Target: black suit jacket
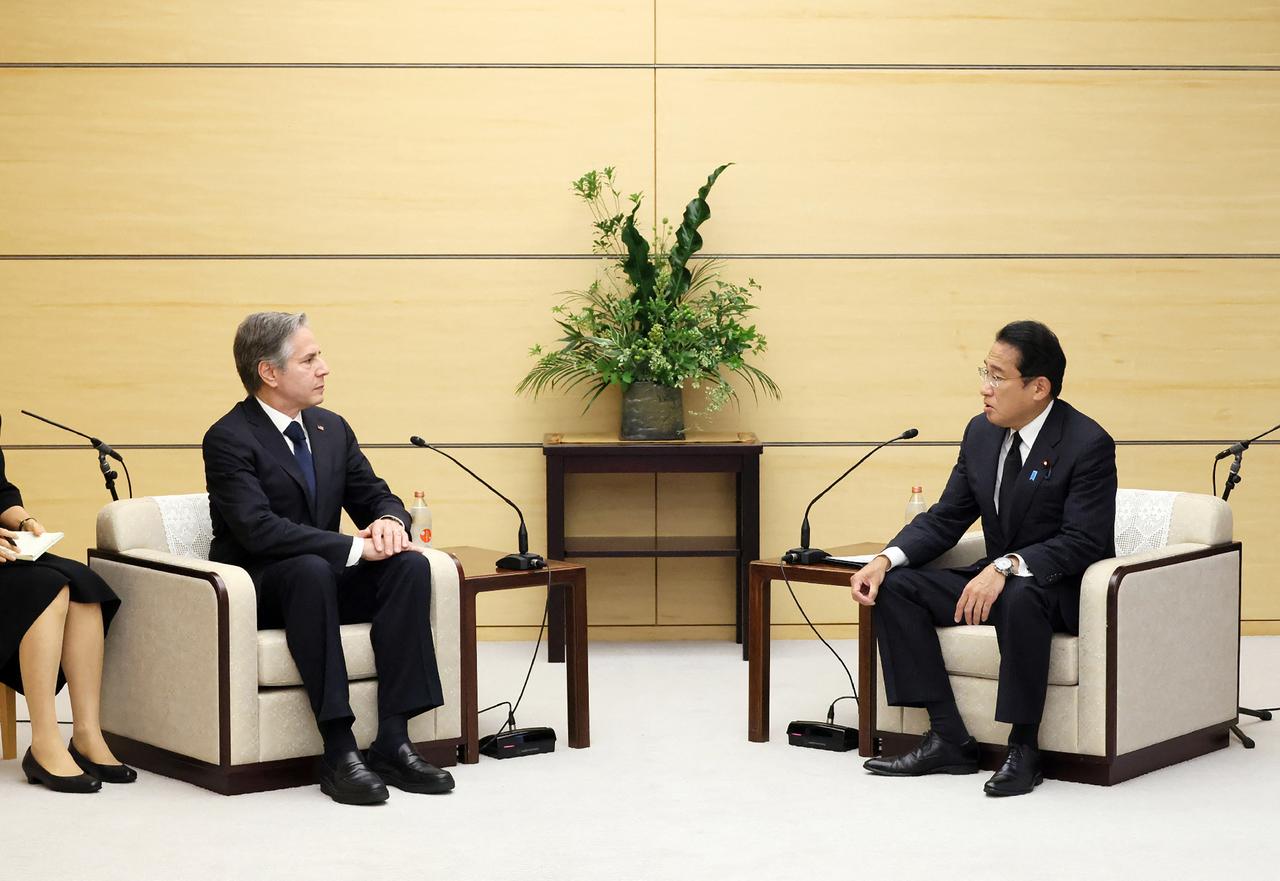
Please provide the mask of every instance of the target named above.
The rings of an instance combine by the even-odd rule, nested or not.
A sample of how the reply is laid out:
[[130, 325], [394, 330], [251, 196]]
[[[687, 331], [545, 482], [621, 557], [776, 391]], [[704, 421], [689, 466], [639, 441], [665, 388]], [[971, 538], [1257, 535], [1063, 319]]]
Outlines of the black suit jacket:
[[958, 459], [939, 501], [904, 528], [891, 543], [903, 551], [912, 565], [923, 565], [950, 549], [977, 519], [981, 519], [987, 551], [981, 566], [1004, 554], [1017, 553], [1024, 559], [1038, 585], [1078, 590], [1083, 571], [1094, 562], [1113, 556], [1117, 477], [1114, 440], [1097, 423], [1062, 400], [1056, 400], [1017, 479], [1010, 505], [1007, 535], [995, 508], [994, 494], [999, 452], [1008, 430], [991, 424], [982, 413], [971, 420], [965, 430]]
[[345, 509], [359, 528], [387, 514], [401, 519], [408, 531], [411, 522], [402, 502], [374, 472], [345, 419], [318, 406], [304, 410], [301, 415], [309, 439], [316, 472], [316, 498], [308, 492], [302, 471], [284, 439], [253, 395], [236, 405], [207, 431], [202, 444], [213, 529], [211, 560], [244, 566], [256, 582], [261, 569], [281, 559], [307, 554], [319, 555], [339, 571], [345, 567], [352, 545], [351, 537], [338, 534], [341, 510]]

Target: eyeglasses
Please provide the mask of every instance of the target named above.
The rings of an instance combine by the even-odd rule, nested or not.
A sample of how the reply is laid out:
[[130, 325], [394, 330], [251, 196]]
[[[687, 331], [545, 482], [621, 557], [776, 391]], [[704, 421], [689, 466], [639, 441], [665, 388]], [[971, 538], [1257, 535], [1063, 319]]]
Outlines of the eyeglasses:
[[1005, 382], [1014, 379], [1020, 380], [1025, 385], [1028, 381], [1035, 377], [993, 377], [985, 365], [976, 368], [983, 385], [990, 385], [993, 390], [997, 389]]

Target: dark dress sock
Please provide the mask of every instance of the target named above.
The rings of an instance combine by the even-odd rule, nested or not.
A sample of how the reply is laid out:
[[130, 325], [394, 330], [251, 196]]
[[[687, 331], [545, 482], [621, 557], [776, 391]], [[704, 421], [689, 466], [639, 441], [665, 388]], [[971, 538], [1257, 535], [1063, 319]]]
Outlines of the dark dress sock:
[[935, 731], [942, 740], [954, 744], [961, 744], [967, 741], [970, 736], [959, 712], [956, 703], [953, 701], [931, 703], [926, 706], [929, 715], [931, 728]]
[[1008, 740], [1009, 745], [1019, 744], [1029, 746], [1038, 750], [1038, 732], [1039, 724], [1015, 724], [1011, 725], [1011, 731]]
[[373, 745], [381, 753], [388, 756], [394, 756], [398, 748], [404, 744], [410, 742], [407, 729], [407, 719], [404, 715], [395, 714], [380, 719], [377, 735]]
[[358, 747], [352, 730], [353, 718], [341, 718], [322, 722], [319, 726], [324, 742], [324, 757], [328, 760], [335, 760], [339, 755], [355, 751]]

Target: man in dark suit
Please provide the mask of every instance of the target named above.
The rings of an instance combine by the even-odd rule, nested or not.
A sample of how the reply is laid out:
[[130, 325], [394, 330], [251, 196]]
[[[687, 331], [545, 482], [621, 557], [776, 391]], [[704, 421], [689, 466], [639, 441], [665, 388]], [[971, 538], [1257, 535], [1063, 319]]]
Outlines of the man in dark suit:
[[[321, 407], [328, 368], [304, 314], [263, 312], [248, 316], [237, 329], [233, 350], [238, 373], [249, 395], [209, 429], [202, 442], [213, 527], [211, 559], [245, 567], [258, 591], [258, 626], [285, 628], [287, 645], [298, 667], [324, 741], [320, 788], [338, 803], [371, 804], [387, 800], [386, 782], [409, 792], [445, 793], [455, 786], [451, 775], [426, 763], [411, 745], [407, 730], [408, 719], [444, 704], [429, 623], [430, 562], [411, 547], [407, 532], [412, 522], [402, 503], [375, 474], [345, 419]], [[365, 760], [357, 749], [339, 624], [369, 621], [378, 679], [379, 730]], [[343, 508], [360, 528], [354, 537], [338, 532]]]
[[[958, 712], [943, 661], [935, 627], [989, 623], [995, 626], [1001, 656], [995, 719], [1012, 725], [1006, 761], [983, 787], [990, 796], [1026, 794], [1042, 781], [1037, 735], [1047, 688], [1051, 636], [1055, 632], [1078, 633], [1080, 580], [1088, 565], [1113, 555], [1117, 478], [1114, 441], [1098, 424], [1059, 398], [1067, 361], [1056, 336], [1042, 323], [1018, 320], [1001, 329], [981, 368], [983, 413], [969, 421], [962, 439], [958, 460], [938, 503], [906, 525], [885, 551], [851, 578], [853, 598], [860, 604], [876, 606], [875, 619], [889, 705], [927, 708], [931, 727], [917, 748], [899, 757], [870, 759], [863, 767], [887, 776], [976, 773], [980, 753]], [[941, 570], [916, 569], [947, 551], [980, 516], [985, 540], [986, 557], [969, 567]]]

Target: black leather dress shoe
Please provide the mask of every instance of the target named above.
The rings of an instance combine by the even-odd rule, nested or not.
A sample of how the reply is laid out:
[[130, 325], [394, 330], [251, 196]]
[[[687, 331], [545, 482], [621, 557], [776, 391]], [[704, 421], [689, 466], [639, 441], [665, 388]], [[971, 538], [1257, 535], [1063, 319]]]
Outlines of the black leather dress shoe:
[[124, 764], [108, 765], [95, 763], [83, 756], [78, 750], [72, 740], [68, 747], [70, 755], [83, 771], [104, 783], [119, 784], [134, 783], [137, 779], [137, 772], [132, 768]]
[[445, 793], [454, 789], [455, 783], [450, 773], [435, 767], [424, 760], [410, 743], [405, 743], [396, 748], [394, 756], [387, 756], [373, 746], [368, 751], [368, 764], [386, 783], [408, 792], [431, 794]]
[[873, 773], [884, 776], [911, 777], [932, 774], [971, 774], [977, 772], [980, 752], [976, 740], [970, 736], [963, 744], [953, 744], [945, 741], [930, 729], [917, 747], [909, 752], [897, 757], [879, 757], [870, 759], [864, 763], [864, 768]]
[[354, 805], [378, 804], [387, 801], [389, 794], [381, 778], [368, 767], [358, 751], [351, 751], [339, 755], [332, 764], [327, 758], [322, 759], [320, 781], [322, 791], [338, 803]]
[[1004, 765], [984, 784], [984, 790], [988, 795], [999, 797], [1027, 794], [1044, 781], [1041, 769], [1041, 754], [1037, 748], [1022, 744], [1011, 744]]
[[64, 776], [54, 775], [44, 769], [34, 757], [29, 748], [22, 760], [21, 767], [30, 784], [42, 784], [53, 791], [69, 793], [93, 793], [101, 790], [101, 781], [85, 773], [72, 776]]

